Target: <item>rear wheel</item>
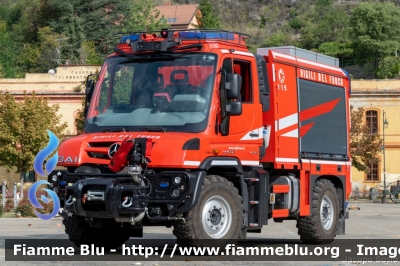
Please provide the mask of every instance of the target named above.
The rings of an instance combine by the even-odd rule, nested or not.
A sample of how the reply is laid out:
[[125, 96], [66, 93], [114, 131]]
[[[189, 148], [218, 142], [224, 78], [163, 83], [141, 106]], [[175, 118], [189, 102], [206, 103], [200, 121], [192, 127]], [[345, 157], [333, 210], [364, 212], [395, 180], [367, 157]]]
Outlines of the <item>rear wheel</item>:
[[238, 193], [238, 189], [230, 182], [221, 176], [211, 175], [205, 178], [200, 196], [199, 201], [195, 208], [188, 213], [185, 218], [186, 223], [179, 221], [175, 222], [173, 232], [180, 243], [193, 243], [192, 240], [207, 239], [238, 239], [240, 235], [243, 215], [243, 209], [242, 198]]
[[331, 243], [336, 235], [339, 215], [339, 199], [334, 186], [331, 181], [325, 179], [321, 179], [316, 181], [313, 187], [312, 202], [311, 215], [307, 217], [299, 217], [297, 223], [298, 233], [303, 242], [309, 244], [327, 244]]

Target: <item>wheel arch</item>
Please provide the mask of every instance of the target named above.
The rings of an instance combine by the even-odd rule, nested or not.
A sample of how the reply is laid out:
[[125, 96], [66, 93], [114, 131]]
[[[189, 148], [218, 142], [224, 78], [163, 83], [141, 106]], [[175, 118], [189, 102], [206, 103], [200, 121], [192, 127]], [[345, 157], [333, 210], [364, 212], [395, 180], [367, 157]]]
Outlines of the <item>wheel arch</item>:
[[[314, 184], [318, 180], [322, 179], [326, 179], [332, 182], [336, 190], [336, 193], [339, 199], [340, 208], [339, 213], [339, 218], [343, 217], [345, 214], [345, 207], [346, 203], [344, 199], [345, 199], [346, 183], [346, 176], [344, 175], [311, 175], [310, 186], [312, 188]], [[310, 190], [310, 198], [312, 198], [312, 189], [311, 188]]]
[[[235, 157], [208, 157], [203, 160], [199, 166], [200, 169], [204, 169], [208, 175], [212, 174], [221, 176], [228, 179], [228, 181], [232, 182], [237, 189], [239, 190], [239, 194], [242, 198], [244, 203], [248, 201], [248, 195], [247, 186], [244, 180], [243, 173], [243, 167], [240, 160]], [[247, 204], [244, 204], [244, 210], [247, 214], [248, 208]]]

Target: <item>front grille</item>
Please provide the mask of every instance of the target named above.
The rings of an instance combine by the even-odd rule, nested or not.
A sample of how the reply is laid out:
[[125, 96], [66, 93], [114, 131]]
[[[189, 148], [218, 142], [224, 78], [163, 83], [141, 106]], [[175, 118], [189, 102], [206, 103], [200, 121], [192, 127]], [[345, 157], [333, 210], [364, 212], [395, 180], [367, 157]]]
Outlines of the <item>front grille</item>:
[[109, 160], [108, 153], [108, 151], [109, 147], [115, 142], [90, 142], [85, 150], [87, 153], [89, 157], [93, 158]]
[[88, 143], [89, 147], [107, 147], [107, 148], [111, 146], [111, 145], [116, 142], [90, 142]]

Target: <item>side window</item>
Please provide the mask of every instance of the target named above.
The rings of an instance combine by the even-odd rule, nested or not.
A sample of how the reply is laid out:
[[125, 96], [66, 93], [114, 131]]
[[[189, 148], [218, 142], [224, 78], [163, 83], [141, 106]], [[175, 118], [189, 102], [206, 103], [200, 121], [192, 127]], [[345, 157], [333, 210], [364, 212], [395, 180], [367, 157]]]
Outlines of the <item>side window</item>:
[[109, 71], [107, 71], [101, 84], [100, 92], [100, 96], [99, 103], [97, 107], [97, 111], [99, 111], [99, 113], [102, 113], [109, 104], [108, 99], [108, 95], [110, 84], [110, 75]]
[[251, 75], [251, 66], [250, 62], [246, 61], [239, 60], [235, 60], [234, 59], [233, 64], [234, 73], [239, 74], [242, 78], [242, 82], [241, 93], [240, 91], [241, 96], [240, 101], [245, 103], [246, 102], [252, 102], [252, 96]]
[[228, 58], [223, 61], [222, 70], [223, 68], [226, 72], [226, 74], [231, 74], [233, 73], [232, 60], [233, 59]]
[[224, 75], [221, 75], [220, 89], [221, 105], [223, 113], [225, 113], [225, 108], [227, 99], [226, 98], [224, 87], [224, 82], [226, 77], [225, 74], [231, 74], [233, 73], [232, 60], [231, 58], [228, 58], [223, 61], [222, 69], [225, 70], [225, 71]]

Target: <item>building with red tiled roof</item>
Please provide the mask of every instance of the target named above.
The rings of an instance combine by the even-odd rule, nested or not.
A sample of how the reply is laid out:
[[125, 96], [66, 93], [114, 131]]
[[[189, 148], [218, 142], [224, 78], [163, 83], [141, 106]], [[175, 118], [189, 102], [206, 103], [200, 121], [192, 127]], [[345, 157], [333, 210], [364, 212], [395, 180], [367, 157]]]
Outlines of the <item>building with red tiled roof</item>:
[[173, 5], [169, 2], [164, 3], [166, 4], [159, 6], [155, 6], [160, 12], [160, 16], [164, 16], [170, 26], [170, 29], [177, 30], [193, 29], [198, 24], [197, 16], [201, 16], [198, 4], [178, 5]]

